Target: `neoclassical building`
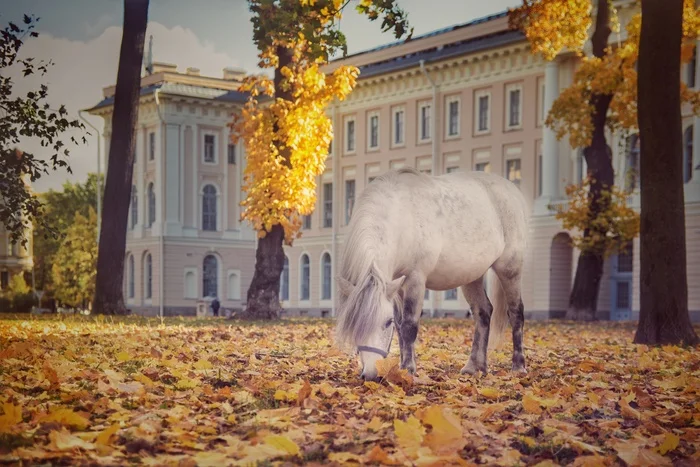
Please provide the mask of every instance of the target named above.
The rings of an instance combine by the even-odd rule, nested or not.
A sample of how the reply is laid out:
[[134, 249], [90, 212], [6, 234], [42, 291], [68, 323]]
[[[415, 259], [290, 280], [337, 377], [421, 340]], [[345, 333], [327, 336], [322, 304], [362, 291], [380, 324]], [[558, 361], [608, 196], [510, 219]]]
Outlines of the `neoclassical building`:
[[[563, 53], [550, 63], [532, 54], [523, 33], [509, 29], [505, 12], [427, 34], [346, 57], [329, 64], [328, 71], [342, 64], [354, 64], [362, 70], [356, 88], [345, 101], [333, 104], [329, 110], [334, 126], [334, 138], [325, 173], [318, 180], [316, 210], [305, 219], [303, 236], [287, 249], [280, 296], [289, 314], [333, 316], [335, 309], [335, 268], [356, 198], [373, 178], [389, 169], [410, 166], [427, 173], [478, 170], [497, 172], [517, 184], [532, 205], [531, 242], [524, 277], [523, 299], [528, 318], [556, 317], [565, 314], [576, 268], [577, 253], [570, 244], [570, 232], [564, 231], [548, 205], [565, 202], [565, 185], [582, 181], [587, 169], [580, 148], [571, 148], [566, 139], [557, 142], [554, 132], [543, 125], [544, 117], [561, 90], [570, 85], [579, 59], [572, 53]], [[700, 319], [700, 207], [700, 131], [693, 131], [699, 120], [684, 106], [683, 113], [689, 305], [694, 320]], [[600, 318], [635, 319], [639, 309], [639, 243], [636, 239], [625, 251], [607, 260], [600, 290], [598, 309]], [[617, 184], [638, 188], [639, 144], [637, 135], [609, 134], [608, 139], [613, 155]], [[433, 316], [463, 316], [468, 306], [461, 293], [457, 290], [425, 292], [424, 311]], [[685, 82], [697, 87], [698, 62], [683, 68]], [[618, 1], [619, 13], [623, 26], [632, 13], [632, 2]], [[639, 209], [638, 190], [629, 203]]]
[[33, 267], [33, 240], [31, 234], [28, 237], [28, 241], [24, 246], [19, 243], [11, 242], [10, 233], [5, 230], [3, 226], [0, 226], [0, 293], [7, 289], [13, 276], [30, 272]]
[[[125, 265], [124, 295], [129, 308], [140, 314], [193, 314], [198, 304], [217, 297], [224, 308], [239, 309], [253, 273], [256, 242], [254, 232], [239, 220], [242, 178], [245, 156], [243, 147], [231, 144], [228, 123], [248, 97], [237, 91], [245, 72], [227, 67], [219, 78], [200, 76], [199, 69], [189, 68], [181, 74], [175, 65], [154, 62], [150, 73], [142, 78], [136, 137], [136, 148]], [[109, 148], [115, 86], [109, 86], [103, 92], [104, 98], [88, 111], [104, 119], [104, 147]]]

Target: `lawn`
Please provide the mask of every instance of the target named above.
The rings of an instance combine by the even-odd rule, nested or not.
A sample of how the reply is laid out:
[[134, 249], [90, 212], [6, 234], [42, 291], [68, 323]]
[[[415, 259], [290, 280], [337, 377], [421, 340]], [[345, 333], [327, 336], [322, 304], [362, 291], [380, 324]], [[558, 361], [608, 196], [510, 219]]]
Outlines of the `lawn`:
[[398, 465], [700, 465], [700, 354], [697, 349], [632, 345], [633, 325], [526, 322], [525, 345], [529, 373], [523, 377], [510, 375], [510, 345], [489, 354], [489, 375], [477, 377], [458, 374], [467, 360], [473, 329], [473, 320], [423, 320], [417, 345], [418, 373], [415, 378], [397, 369], [398, 343], [392, 345], [392, 355], [382, 363], [382, 383], [361, 382], [356, 359], [334, 348], [331, 321], [287, 319], [277, 324], [248, 324], [222, 320], [66, 317], [32, 318], [28, 316], [0, 319], [0, 464], [106, 465], [336, 465], [369, 464]]

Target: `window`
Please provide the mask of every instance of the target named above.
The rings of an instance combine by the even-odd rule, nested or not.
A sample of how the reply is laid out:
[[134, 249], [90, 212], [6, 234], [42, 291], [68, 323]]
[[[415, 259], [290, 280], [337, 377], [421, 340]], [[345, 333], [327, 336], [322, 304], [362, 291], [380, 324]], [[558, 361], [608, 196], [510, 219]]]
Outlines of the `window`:
[[518, 186], [520, 185], [521, 177], [521, 163], [520, 159], [512, 159], [506, 161], [506, 178]]
[[639, 162], [640, 142], [638, 133], [628, 137], [627, 142], [627, 151], [625, 167], [625, 189], [631, 191], [638, 188], [639, 172]]
[[431, 175], [432, 171], [431, 169], [419, 169], [419, 172], [422, 173], [429, 175]]
[[331, 300], [331, 258], [329, 253], [324, 253], [322, 257], [321, 265], [322, 269], [322, 291], [321, 300]]
[[355, 122], [354, 118], [346, 120], [346, 152], [351, 153], [355, 151]]
[[421, 141], [425, 140], [429, 140], [431, 137], [431, 105], [426, 103], [420, 105], [419, 109], [420, 127], [419, 125], [420, 131], [419, 133]]
[[480, 163], [475, 164], [475, 171], [480, 171], [489, 173], [491, 172], [490, 167], [490, 163], [488, 162], [484, 162]]
[[301, 281], [300, 300], [309, 300], [310, 296], [310, 264], [308, 255], [304, 254], [301, 259]]
[[345, 225], [349, 224], [351, 218], [355, 200], [355, 180], [345, 180]]
[[216, 297], [218, 289], [218, 262], [216, 257], [212, 255], [208, 255], [204, 258], [203, 265], [203, 297]]
[[586, 177], [585, 159], [583, 149], [578, 149], [576, 159], [576, 179], [578, 184], [581, 184]]
[[154, 160], [155, 156], [155, 133], [150, 131], [149, 136], [149, 160]]
[[368, 133], [369, 137], [368, 146], [369, 149], [375, 149], [379, 147], [379, 117], [378, 113], [373, 113], [369, 115], [368, 129]]
[[458, 289], [455, 288], [445, 291], [445, 296], [444, 294], [445, 299], [450, 301], [457, 300], [457, 290]]
[[693, 174], [693, 146], [694, 128], [692, 124], [685, 130], [684, 135], [683, 160], [683, 177], [684, 183], [691, 181]]
[[686, 73], [686, 85], [690, 88], [695, 88], [696, 76], [697, 49], [696, 46], [693, 51], [692, 59], [687, 63], [686, 68], [687, 66]]
[[429, 300], [430, 296], [430, 290], [426, 288], [424, 294], [424, 300]]
[[286, 254], [284, 260], [283, 268], [280, 280], [280, 300], [285, 301], [289, 300], [289, 262]]
[[189, 298], [193, 299], [198, 297], [197, 292], [197, 285], [196, 272], [193, 270], [186, 270], [185, 275], [185, 285], [184, 289], [185, 293], [185, 298]]
[[138, 222], [138, 201], [137, 190], [136, 186], [132, 185], [131, 204], [131, 228], [134, 229]]
[[127, 279], [128, 283], [127, 290], [127, 298], [133, 299], [135, 295], [135, 267], [134, 258], [131, 254], [128, 259], [128, 270]]
[[539, 153], [537, 160], [537, 196], [541, 196], [543, 191], [543, 155]]
[[629, 242], [618, 252], [617, 259], [617, 272], [622, 273], [629, 273], [633, 271], [633, 244]]
[[490, 94], [480, 93], [477, 96], [477, 107], [476, 111], [477, 133], [488, 132], [490, 123]]
[[519, 127], [521, 123], [521, 92], [520, 88], [513, 88], [508, 91], [508, 126], [511, 128]]
[[237, 272], [229, 272], [228, 276], [227, 293], [227, 298], [230, 300], [240, 300], [241, 296], [240, 285], [240, 272], [236, 271]]
[[323, 186], [323, 227], [326, 228], [332, 227], [333, 217], [332, 207], [333, 203], [333, 183], [324, 183]]
[[209, 231], [217, 231], [217, 189], [212, 185], [209, 184], [204, 186], [202, 200], [202, 230]]
[[448, 123], [447, 127], [448, 131], [447, 136], [455, 136], [459, 135], [459, 107], [460, 103], [458, 98], [454, 97], [448, 101], [447, 110], [447, 119]]
[[148, 226], [151, 227], [155, 223], [156, 211], [156, 200], [154, 188], [154, 184], [151, 182], [148, 186]]
[[229, 144], [227, 148], [227, 152], [228, 164], [235, 165], [236, 163], [236, 145], [232, 144]]
[[455, 172], [459, 170], [459, 167], [447, 167], [446, 169], [446, 173], [451, 173]]
[[152, 274], [153, 270], [152, 265], [152, 258], [151, 254], [146, 254], [144, 262], [144, 281], [145, 299], [152, 299]]
[[215, 136], [210, 134], [204, 135], [204, 162], [209, 163], [215, 163]]
[[7, 271], [1, 271], [0, 274], [0, 289], [5, 289], [10, 286], [9, 285], [9, 272]]
[[311, 217], [312, 217], [310, 213], [309, 215], [304, 215], [303, 218], [302, 229], [307, 230], [311, 229], [312, 220]]
[[545, 84], [543, 79], [539, 86], [539, 110], [538, 125], [542, 125], [546, 117], [545, 110]]
[[404, 112], [403, 108], [398, 108], [393, 111], [392, 125], [393, 125], [392, 131], [393, 133], [393, 145], [400, 145], [404, 144]]

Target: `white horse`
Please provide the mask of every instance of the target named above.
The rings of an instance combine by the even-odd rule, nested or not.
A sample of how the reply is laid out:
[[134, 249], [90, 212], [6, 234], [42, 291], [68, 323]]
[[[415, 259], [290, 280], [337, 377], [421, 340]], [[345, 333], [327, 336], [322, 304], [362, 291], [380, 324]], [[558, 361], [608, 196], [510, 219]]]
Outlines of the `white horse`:
[[[437, 176], [429, 176], [408, 168], [388, 172], [372, 182], [358, 199], [350, 223], [338, 276], [339, 302], [336, 336], [337, 344], [359, 353], [362, 363], [362, 378], [369, 380], [377, 379], [376, 360], [387, 356], [395, 327], [399, 336], [401, 367], [414, 374], [416, 369], [414, 347], [426, 288], [439, 291], [460, 287], [472, 310], [476, 323], [470, 359], [460, 372], [471, 374], [481, 371], [486, 374], [487, 348], [498, 346], [510, 319], [513, 343], [512, 371], [526, 373], [526, 367], [522, 346], [524, 311], [521, 295], [521, 277], [527, 237], [528, 206], [521, 192], [513, 183], [498, 175], [481, 172], [453, 173]], [[484, 290], [484, 276], [491, 268], [497, 277], [489, 291], [496, 291], [493, 306]]]

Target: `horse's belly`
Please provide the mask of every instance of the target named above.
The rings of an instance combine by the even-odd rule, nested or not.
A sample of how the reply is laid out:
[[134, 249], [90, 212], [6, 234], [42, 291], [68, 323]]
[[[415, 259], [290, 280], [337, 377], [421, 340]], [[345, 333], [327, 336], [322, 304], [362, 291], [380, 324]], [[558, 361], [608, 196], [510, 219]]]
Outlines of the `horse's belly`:
[[468, 284], [478, 279], [483, 276], [493, 263], [497, 255], [489, 251], [485, 248], [479, 252], [472, 252], [472, 254], [466, 255], [455, 252], [442, 255], [433, 269], [427, 276], [426, 281], [426, 287], [433, 290], [447, 290]]

